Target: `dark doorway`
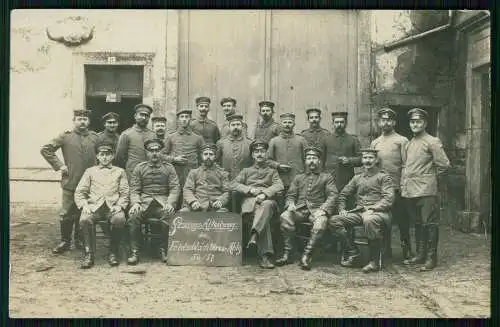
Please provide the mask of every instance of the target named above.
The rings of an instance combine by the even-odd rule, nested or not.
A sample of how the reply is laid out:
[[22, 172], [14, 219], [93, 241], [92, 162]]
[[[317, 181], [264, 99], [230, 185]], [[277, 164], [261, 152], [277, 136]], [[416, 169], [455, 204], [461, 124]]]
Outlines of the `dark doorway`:
[[120, 125], [118, 131], [121, 132], [133, 125], [134, 121], [133, 114], [133, 107], [137, 104], [141, 103], [143, 99], [143, 66], [99, 65], [85, 65], [86, 87], [86, 108], [92, 110], [90, 129], [99, 132], [103, 130], [103, 126], [100, 118], [105, 114], [112, 111], [120, 114]]
[[[409, 126], [408, 111], [416, 107], [414, 106], [390, 106], [397, 114], [397, 120], [395, 128], [396, 132], [410, 139], [412, 138], [412, 134]], [[437, 125], [438, 111], [436, 108], [428, 107], [418, 107], [425, 110], [426, 110], [428, 114], [427, 131], [430, 135], [436, 136], [437, 130]]]

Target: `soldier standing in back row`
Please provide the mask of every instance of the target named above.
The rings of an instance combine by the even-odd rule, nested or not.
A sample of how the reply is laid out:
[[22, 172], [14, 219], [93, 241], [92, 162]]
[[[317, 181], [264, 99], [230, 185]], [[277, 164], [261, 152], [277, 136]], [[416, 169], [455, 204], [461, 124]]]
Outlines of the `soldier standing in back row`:
[[122, 133], [119, 138], [116, 153], [116, 162], [118, 166], [124, 168], [127, 174], [129, 183], [130, 183], [133, 170], [137, 164], [147, 160], [146, 150], [144, 148], [144, 143], [146, 140], [155, 138], [155, 133], [147, 127], [151, 114], [153, 111], [150, 106], [143, 104], [139, 104], [134, 107], [135, 115], [134, 113], [135, 124]]
[[356, 136], [346, 133], [347, 118], [348, 114], [347, 112], [334, 112], [332, 115], [334, 128], [334, 132], [326, 140], [326, 161], [325, 166], [326, 172], [332, 173], [336, 181], [336, 186], [339, 192], [344, 188], [354, 175], [354, 167], [358, 167], [361, 166], [361, 161], [360, 142]]
[[416, 256], [406, 261], [405, 264], [417, 264], [424, 263], [420, 270], [425, 271], [434, 269], [437, 264], [437, 250], [439, 234], [439, 214], [438, 191], [438, 175], [450, 168], [450, 162], [439, 139], [428, 134], [426, 130], [428, 115], [426, 111], [418, 108], [414, 108], [408, 112], [410, 126], [413, 136], [407, 145], [403, 153], [403, 167], [401, 179], [401, 196], [407, 199], [406, 204], [410, 219], [415, 223]]
[[193, 131], [190, 126], [192, 111], [188, 109], [177, 111], [177, 130], [173, 133], [169, 134], [166, 139], [165, 146], [162, 152], [162, 157], [168, 162], [173, 164], [177, 173], [181, 187], [181, 189], [184, 185], [187, 175], [191, 169], [199, 167], [200, 164], [199, 155], [201, 148], [205, 143], [203, 137]]
[[[223, 98], [220, 102], [221, 107], [222, 105], [223, 112], [225, 116], [226, 120], [222, 126], [221, 129], [221, 137], [224, 138], [231, 135], [230, 122], [229, 118], [233, 115], [235, 114], [237, 101], [233, 98], [229, 97], [227, 98]], [[243, 122], [242, 123], [242, 132], [245, 137], [247, 134], [247, 124]]]
[[274, 121], [273, 117], [275, 104], [270, 101], [260, 101], [259, 104], [259, 114], [260, 116], [253, 131], [250, 136], [253, 140], [258, 139], [262, 141], [269, 142], [273, 137], [278, 136], [280, 132], [280, 128], [279, 124]]
[[272, 138], [269, 143], [269, 152], [268, 157], [271, 161], [271, 166], [277, 169], [284, 186], [286, 192], [295, 176], [304, 172], [304, 151], [307, 144], [306, 140], [301, 136], [294, 133], [295, 119], [295, 115], [291, 113], [285, 113], [280, 115], [281, 125], [281, 130], [280, 135]]
[[[88, 130], [90, 111], [86, 110], [75, 110], [73, 119], [74, 129], [70, 131], [66, 131], [61, 134], [42, 147], [41, 154], [44, 158], [52, 167], [56, 171], [61, 171], [62, 201], [62, 208], [60, 212], [60, 225], [61, 241], [59, 245], [53, 249], [53, 254], [60, 254], [66, 251], [70, 248], [73, 225], [75, 228], [75, 247], [81, 247], [79, 220], [80, 213], [75, 204], [74, 199], [74, 193], [77, 186], [86, 169], [96, 164], [96, 157], [95, 148], [98, 141], [98, 137], [97, 133]], [[55, 153], [60, 148], [62, 152], [64, 163], [57, 157]]]
[[392, 217], [394, 221], [398, 223], [400, 234], [400, 238], [402, 250], [403, 260], [406, 260], [412, 257], [411, 248], [409, 226], [409, 220], [401, 197], [400, 188], [401, 171], [403, 163], [403, 153], [408, 142], [407, 138], [395, 132], [394, 128], [396, 123], [395, 118], [397, 113], [389, 108], [382, 108], [377, 112], [378, 120], [378, 124], [383, 133], [371, 143], [371, 148], [377, 149], [381, 168], [390, 175], [393, 182], [394, 182], [395, 194], [394, 204], [392, 208]]
[[197, 109], [199, 114], [197, 118], [191, 120], [190, 125], [193, 131], [201, 135], [206, 143], [210, 143], [215, 144], [220, 138], [220, 132], [216, 122], [208, 118], [208, 113], [210, 110], [210, 106], [211, 100], [207, 97], [199, 97], [195, 99]]
[[98, 134], [99, 138], [99, 142], [111, 142], [116, 148], [117, 142], [118, 144], [119, 135], [117, 131], [119, 126], [119, 114], [112, 112], [110, 112], [102, 116], [101, 120], [104, 125], [104, 130]]
[[301, 134], [306, 140], [309, 145], [319, 148], [322, 152], [323, 157], [320, 158], [323, 165], [325, 164], [326, 144], [326, 139], [332, 134], [326, 129], [322, 128], [320, 124], [321, 120], [321, 110], [318, 108], [311, 108], [306, 110], [306, 112], [309, 124], [309, 128], [302, 131]]

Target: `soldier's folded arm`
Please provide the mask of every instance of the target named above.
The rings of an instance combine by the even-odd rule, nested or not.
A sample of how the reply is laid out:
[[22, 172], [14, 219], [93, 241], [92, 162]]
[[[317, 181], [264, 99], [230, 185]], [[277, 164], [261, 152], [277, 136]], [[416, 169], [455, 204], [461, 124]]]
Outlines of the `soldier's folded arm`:
[[183, 188], [183, 197], [185, 202], [189, 205], [190, 205], [196, 201], [197, 201], [197, 199], [194, 194], [195, 190], [195, 185], [196, 173], [194, 170], [190, 170], [186, 178], [185, 184]]
[[87, 169], [84, 173], [77, 186], [75, 190], [74, 197], [75, 205], [76, 205], [78, 209], [82, 209], [85, 205], [88, 205], [88, 199], [90, 191], [90, 186], [91, 182], [89, 170]]
[[346, 208], [347, 199], [353, 194], [356, 192], [358, 185], [358, 177], [359, 176], [355, 175], [344, 188], [343, 188], [338, 197], [338, 209], [339, 211], [344, 210], [349, 210], [349, 208]]
[[141, 202], [142, 180], [141, 182], [142, 165], [140, 164], [134, 168], [131, 179], [130, 186], [130, 203], [132, 206], [136, 204], [140, 204]]
[[386, 174], [381, 178], [381, 191], [382, 199], [373, 205], [368, 208], [372, 210], [379, 212], [386, 212], [390, 211], [395, 199], [395, 195], [394, 191], [393, 182], [390, 176]]
[[169, 194], [167, 200], [167, 201], [171, 206], [175, 207], [180, 196], [180, 190], [181, 192], [180, 186], [179, 179], [175, 170], [173, 166], [168, 164], [167, 169], [169, 173], [168, 179], [169, 181]]
[[117, 144], [116, 155], [115, 159], [117, 166], [124, 168], [128, 159], [128, 155], [129, 139], [127, 134], [123, 133], [119, 136], [119, 138]]
[[56, 172], [64, 165], [55, 153], [58, 149], [62, 147], [63, 143], [64, 143], [65, 133], [62, 133], [53, 139], [47, 144], [43, 145], [40, 152], [43, 157], [51, 166]]
[[123, 169], [120, 174], [119, 187], [119, 198], [116, 203], [116, 205], [121, 207], [124, 211], [127, 209], [129, 202], [130, 192], [130, 188], [125, 171]]
[[332, 215], [334, 211], [336, 202], [338, 197], [338, 191], [336, 187], [334, 178], [330, 175], [328, 175], [325, 187], [326, 199], [324, 203], [320, 206], [320, 209], [324, 211], [329, 215]]
[[430, 143], [430, 148], [432, 155], [433, 159], [433, 163], [436, 165], [437, 169], [437, 173], [440, 175], [445, 173], [451, 166], [450, 162], [445, 152], [442, 144], [440, 140], [436, 138], [433, 142]]
[[248, 186], [244, 184], [246, 181], [246, 169], [243, 169], [233, 181], [232, 184], [232, 190], [241, 193], [248, 195], [250, 195], [250, 193], [251, 187]]
[[291, 204], [295, 205], [298, 195], [299, 181], [300, 177], [298, 175], [294, 177], [286, 195], [286, 197], [284, 209], [287, 209], [290, 205]]
[[265, 194], [267, 198], [271, 198], [278, 194], [280, 192], [284, 191], [284, 186], [281, 179], [280, 178], [278, 173], [275, 169], [272, 174], [272, 185], [262, 190], [261, 193]]

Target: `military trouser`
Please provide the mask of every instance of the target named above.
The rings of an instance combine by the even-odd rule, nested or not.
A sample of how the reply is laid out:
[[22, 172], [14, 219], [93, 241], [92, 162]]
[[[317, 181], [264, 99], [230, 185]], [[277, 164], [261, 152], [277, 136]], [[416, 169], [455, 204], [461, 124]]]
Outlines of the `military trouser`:
[[437, 261], [437, 250], [439, 235], [439, 205], [437, 196], [424, 196], [426, 197], [407, 198], [406, 201], [407, 212], [415, 227], [415, 238], [417, 254], [418, 258], [423, 258], [427, 257]]
[[74, 227], [74, 235], [75, 245], [82, 241], [81, 240], [80, 230], [78, 220], [79, 222], [80, 211], [77, 207], [74, 201], [74, 191], [63, 189], [62, 196], [62, 207], [59, 214], [60, 220], [61, 237], [61, 241], [70, 244], [71, 242], [71, 235]]
[[[277, 210], [277, 205], [276, 201], [272, 200], [264, 200], [259, 204], [255, 204], [255, 208], [253, 212], [253, 217], [251, 229], [251, 233], [257, 233], [257, 245], [258, 255], [262, 256], [266, 254], [274, 254], [271, 229], [270, 222]], [[245, 214], [248, 216], [252, 214]]]
[[328, 222], [328, 226], [331, 232], [337, 235], [341, 241], [345, 252], [349, 253], [349, 254], [358, 252], [351, 235], [353, 235], [347, 231], [357, 226], [364, 226], [366, 238], [370, 241], [380, 241], [383, 237], [384, 228], [392, 222], [389, 214], [385, 212], [373, 212], [371, 213], [348, 213], [344, 216], [336, 215], [330, 218]]
[[392, 209], [392, 216], [394, 221], [398, 226], [400, 234], [400, 240], [403, 250], [407, 249], [411, 252], [410, 222], [410, 218], [408, 214], [405, 206], [406, 202], [404, 198], [401, 197], [400, 190], [395, 190], [395, 198], [394, 203]]
[[118, 212], [112, 213], [109, 207], [104, 202], [95, 212], [87, 214], [83, 213], [81, 214], [79, 224], [82, 231], [84, 242], [84, 246], [87, 253], [90, 249], [90, 253], [95, 253], [95, 223], [105, 220], [109, 222], [111, 226], [110, 235], [110, 241], [109, 248], [111, 253], [117, 254], [123, 233], [124, 228], [126, 221], [124, 210]]
[[161, 220], [161, 226], [162, 244], [159, 246], [164, 249], [167, 249], [168, 245], [168, 233], [170, 218], [174, 215], [166, 213], [162, 206], [154, 199], [149, 206], [144, 210], [136, 214], [129, 214], [128, 224], [130, 228], [130, 232], [131, 250], [136, 252], [139, 251], [139, 244], [142, 237], [141, 228], [141, 223], [145, 221], [149, 218], [156, 218]]
[[313, 224], [312, 226], [310, 238], [305, 249], [306, 254], [309, 254], [314, 248], [314, 247], [323, 234], [329, 218], [325, 215], [315, 215], [316, 209], [312, 212], [307, 209], [304, 210], [299, 210], [294, 212], [288, 211], [283, 212], [280, 217], [280, 228], [284, 238], [284, 252], [289, 253], [293, 251], [293, 245], [296, 229], [296, 223], [302, 222], [308, 220]]

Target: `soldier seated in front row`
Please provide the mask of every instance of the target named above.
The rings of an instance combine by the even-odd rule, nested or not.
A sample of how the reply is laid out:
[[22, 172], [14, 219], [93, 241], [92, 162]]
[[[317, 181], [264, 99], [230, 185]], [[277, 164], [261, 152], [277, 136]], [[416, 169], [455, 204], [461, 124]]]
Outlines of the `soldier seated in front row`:
[[[391, 223], [390, 211], [394, 201], [394, 189], [390, 176], [378, 168], [378, 161], [377, 150], [371, 149], [362, 149], [362, 163], [364, 170], [362, 173], [355, 175], [339, 194], [338, 205], [339, 214], [330, 218], [329, 223], [329, 227], [333, 233], [338, 235], [343, 245], [343, 257], [341, 261], [342, 266], [349, 267], [353, 265], [360, 254], [347, 230], [355, 226], [364, 226], [369, 243], [370, 258], [369, 262], [362, 270], [366, 273], [380, 270], [378, 258], [382, 246], [382, 242], [384, 225], [389, 226]], [[355, 194], [356, 206], [354, 209], [348, 211], [346, 207], [346, 203], [348, 196]]]
[[126, 174], [124, 170], [111, 164], [115, 156], [114, 144], [110, 141], [103, 140], [96, 147], [98, 165], [88, 168], [84, 173], [76, 188], [74, 197], [76, 206], [82, 210], [79, 223], [83, 235], [85, 256], [81, 266], [82, 270], [94, 266], [95, 242], [95, 231], [94, 227], [95, 221], [105, 219], [111, 223], [109, 251], [110, 250], [108, 261], [111, 266], [119, 265], [118, 252], [126, 220], [124, 212], [129, 204], [129, 187]]
[[181, 212], [190, 211], [209, 211], [228, 212], [227, 206], [229, 201], [229, 186], [228, 173], [215, 163], [216, 151], [216, 145], [207, 143], [202, 146], [201, 151], [201, 156], [202, 164], [199, 168], [193, 169], [188, 173], [183, 190], [184, 207], [180, 210]]
[[311, 261], [312, 252], [316, 243], [321, 237], [327, 225], [328, 217], [333, 214], [338, 193], [335, 185], [335, 181], [332, 175], [321, 171], [322, 164], [321, 159], [323, 155], [321, 149], [314, 147], [307, 147], [305, 150], [305, 157], [306, 173], [297, 175], [293, 180], [287, 194], [286, 198], [285, 207], [286, 211], [281, 214], [281, 231], [284, 237], [284, 250], [283, 257], [277, 260], [276, 264], [280, 266], [292, 263], [291, 256], [296, 228], [296, 223], [306, 220], [313, 222], [310, 238], [304, 250], [304, 253], [299, 263], [302, 269], [309, 270]]
[[276, 201], [272, 199], [278, 193], [284, 190], [283, 184], [276, 169], [272, 168], [268, 165], [267, 157], [268, 143], [263, 141], [257, 140], [251, 143], [250, 149], [254, 161], [254, 165], [243, 169], [233, 181], [233, 190], [244, 195], [241, 209], [241, 213], [244, 219], [253, 213], [253, 218], [251, 230], [251, 237], [247, 247], [256, 245], [259, 256], [260, 266], [266, 269], [271, 269], [275, 267], [271, 261], [270, 257], [274, 252], [271, 232], [270, 221], [278, 209]]
[[169, 220], [174, 213], [180, 192], [179, 180], [174, 168], [171, 164], [162, 162], [160, 152], [164, 146], [163, 141], [158, 139], [153, 139], [145, 141], [144, 145], [147, 152], [148, 161], [140, 163], [136, 166], [132, 174], [130, 189], [130, 197], [131, 207], [129, 211], [129, 219], [131, 242], [131, 255], [128, 259], [128, 265], [136, 265], [139, 261], [139, 241], [141, 237], [141, 223], [149, 218], [157, 218], [161, 220], [161, 228], [162, 242], [159, 250], [162, 262], [166, 262], [166, 255], [167, 249]]

